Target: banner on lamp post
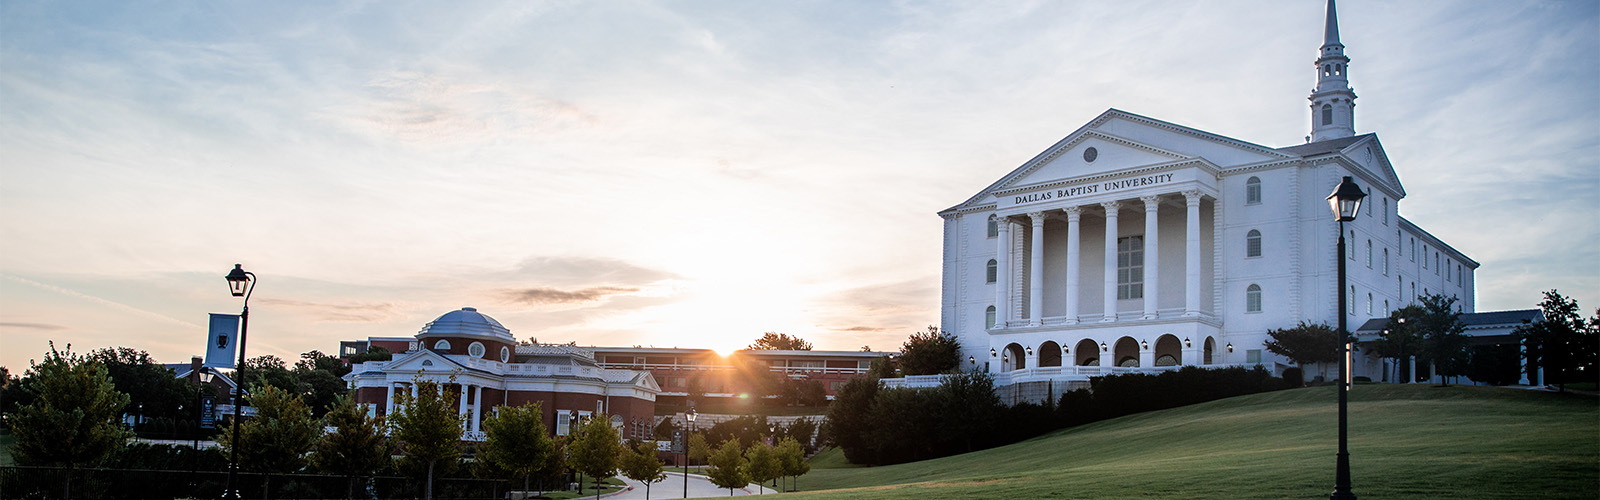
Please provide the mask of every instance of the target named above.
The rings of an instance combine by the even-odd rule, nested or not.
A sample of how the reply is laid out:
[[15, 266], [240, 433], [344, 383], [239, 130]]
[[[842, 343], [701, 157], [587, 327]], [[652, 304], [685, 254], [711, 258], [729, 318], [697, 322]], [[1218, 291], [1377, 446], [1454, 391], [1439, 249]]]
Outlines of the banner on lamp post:
[[225, 314], [211, 313], [210, 318], [206, 344], [206, 354], [204, 366], [212, 368], [235, 368], [235, 355], [240, 323], [240, 316], [236, 314]]

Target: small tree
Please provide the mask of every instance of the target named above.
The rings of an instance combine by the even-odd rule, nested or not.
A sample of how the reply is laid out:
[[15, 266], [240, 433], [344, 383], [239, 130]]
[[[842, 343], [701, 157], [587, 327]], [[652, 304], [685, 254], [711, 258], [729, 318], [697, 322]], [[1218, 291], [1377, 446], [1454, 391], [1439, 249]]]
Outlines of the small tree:
[[66, 468], [66, 479], [62, 484], [64, 498], [71, 498], [72, 473], [76, 466], [101, 460], [122, 446], [132, 434], [116, 424], [114, 419], [128, 403], [130, 396], [116, 391], [104, 365], [80, 355], [73, 355], [69, 344], [66, 351], [56, 351], [52, 341], [43, 363], [32, 364], [26, 375], [24, 389], [32, 399], [32, 403], [18, 407], [16, 412], [6, 415], [14, 437], [12, 454], [20, 465], [52, 465]]
[[531, 402], [518, 407], [502, 406], [487, 416], [482, 422], [486, 440], [478, 447], [481, 458], [523, 479], [523, 492], [529, 491], [529, 477], [546, 464], [548, 454], [554, 452], [554, 443], [548, 435], [543, 422], [542, 402]]
[[954, 336], [941, 331], [938, 327], [929, 325], [925, 331], [913, 333], [903, 345], [900, 360], [900, 371], [906, 375], [923, 375], [953, 372], [960, 366], [960, 341]]
[[893, 361], [888, 354], [884, 354], [870, 361], [868, 377], [875, 379], [896, 378], [896, 371], [893, 365]]
[[[246, 396], [246, 400], [256, 411], [256, 415], [238, 426], [240, 438], [246, 445], [239, 448], [240, 466], [265, 473], [267, 479], [263, 484], [264, 497], [269, 497], [271, 479], [276, 475], [292, 473], [304, 468], [308, 462], [307, 454], [316, 444], [322, 428], [318, 421], [312, 418], [310, 410], [298, 395], [292, 395], [272, 386], [258, 386]], [[231, 456], [236, 443], [232, 428], [224, 428], [218, 440], [219, 445], [224, 453]]]
[[1285, 329], [1274, 329], [1267, 332], [1269, 339], [1264, 343], [1267, 351], [1286, 357], [1302, 366], [1312, 363], [1318, 364], [1320, 373], [1326, 380], [1326, 372], [1323, 364], [1338, 361], [1340, 340], [1337, 332], [1326, 324], [1311, 324], [1301, 321], [1296, 327]]
[[[1379, 338], [1366, 345], [1378, 356], [1396, 360], [1395, 382], [1407, 382], [1415, 380], [1415, 375], [1410, 372], [1406, 361], [1420, 354], [1423, 340], [1420, 328], [1421, 320], [1425, 313], [1422, 307], [1415, 305], [1409, 305], [1392, 311]], [[1402, 368], [1405, 368], [1405, 380], [1401, 380]]]
[[1421, 353], [1423, 358], [1434, 366], [1434, 372], [1439, 375], [1441, 384], [1447, 386], [1449, 378], [1465, 374], [1467, 369], [1467, 352], [1468, 340], [1462, 333], [1466, 327], [1459, 319], [1460, 313], [1455, 309], [1456, 297], [1447, 297], [1441, 294], [1423, 295], [1419, 300], [1423, 313], [1419, 319], [1417, 327], [1423, 338]]
[[813, 347], [811, 343], [797, 336], [791, 336], [787, 334], [772, 332], [767, 332], [746, 348], [749, 350], [795, 350], [810, 351]]
[[707, 460], [711, 453], [711, 449], [703, 432], [696, 432], [689, 437], [688, 444], [688, 451], [687, 456], [691, 464], [695, 462], [703, 462]]
[[393, 428], [392, 436], [401, 443], [400, 450], [406, 459], [426, 469], [424, 499], [432, 500], [433, 492], [433, 477], [441, 464], [447, 469], [453, 469], [456, 459], [461, 455], [460, 445], [463, 417], [451, 408], [451, 402], [456, 396], [454, 391], [444, 388], [436, 381], [422, 379], [420, 375], [413, 379], [416, 396], [412, 396], [409, 391], [396, 391], [397, 408], [387, 419]]
[[347, 476], [347, 498], [352, 498], [355, 478], [369, 476], [389, 465], [391, 448], [383, 432], [384, 422], [382, 417], [368, 414], [368, 405], [355, 403], [353, 398], [347, 395], [337, 397], [329, 412], [324, 416], [323, 424], [334, 429], [323, 436], [316, 446], [312, 459], [314, 466], [323, 471]]
[[774, 447], [760, 440], [756, 440], [747, 449], [745, 453], [746, 467], [747, 474], [751, 482], [758, 485], [758, 489], [764, 494], [764, 484], [777, 478], [782, 475], [782, 463]]
[[733, 488], [741, 488], [749, 484], [749, 477], [739, 441], [735, 439], [727, 439], [709, 457], [709, 466], [707, 473], [712, 483], [719, 487], [727, 488], [731, 497]]
[[603, 414], [597, 414], [592, 418], [588, 419], [582, 424], [578, 437], [573, 440], [569, 447], [569, 463], [581, 473], [594, 478], [596, 485], [596, 495], [598, 499], [601, 480], [615, 475], [622, 449], [619, 435], [612, 426], [608, 417]]
[[1544, 317], [1542, 321], [1526, 324], [1513, 331], [1524, 343], [1531, 379], [1538, 368], [1545, 368], [1547, 379], [1541, 383], [1555, 383], [1560, 391], [1564, 392], [1565, 384], [1581, 380], [1593, 381], [1600, 344], [1600, 310], [1596, 311], [1595, 317], [1586, 323], [1575, 300], [1562, 296], [1556, 289], [1544, 293], [1544, 300], [1539, 303]]
[[781, 475], [791, 477], [790, 491], [794, 491], [793, 480], [797, 480], [798, 476], [808, 473], [811, 467], [805, 459], [805, 449], [802, 443], [791, 437], [784, 437], [777, 447], [777, 453], [781, 466]]
[[663, 481], [667, 477], [663, 470], [663, 463], [656, 455], [655, 448], [648, 443], [635, 440], [623, 449], [620, 465], [621, 472], [625, 477], [644, 483], [646, 487], [646, 500], [649, 500], [652, 483]]

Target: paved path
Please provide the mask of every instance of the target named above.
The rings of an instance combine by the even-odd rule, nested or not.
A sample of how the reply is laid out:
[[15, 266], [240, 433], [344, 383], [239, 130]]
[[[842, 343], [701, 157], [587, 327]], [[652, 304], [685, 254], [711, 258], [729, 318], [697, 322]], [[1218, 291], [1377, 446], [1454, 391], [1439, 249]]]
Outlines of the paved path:
[[[667, 472], [667, 480], [652, 484], [649, 491], [649, 500], [685, 498], [683, 473]], [[704, 475], [689, 474], [688, 479], [688, 498], [713, 498], [729, 496], [729, 490], [712, 484]], [[623, 477], [617, 476], [634, 489], [612, 496], [606, 497], [602, 500], [646, 500], [645, 484]], [[756, 489], [754, 485], [742, 489], [733, 489], [733, 496], [743, 496], [756, 494]], [[774, 494], [771, 488], [763, 490], [768, 494]]]

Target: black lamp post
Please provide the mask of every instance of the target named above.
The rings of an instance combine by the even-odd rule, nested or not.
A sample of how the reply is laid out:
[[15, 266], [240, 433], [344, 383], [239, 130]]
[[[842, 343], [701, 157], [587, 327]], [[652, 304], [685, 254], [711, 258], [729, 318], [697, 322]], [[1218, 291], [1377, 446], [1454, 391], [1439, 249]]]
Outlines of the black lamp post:
[[1345, 267], [1346, 253], [1344, 223], [1355, 220], [1362, 200], [1366, 195], [1352, 180], [1352, 176], [1344, 176], [1341, 182], [1327, 199], [1339, 225], [1337, 245], [1337, 322], [1340, 350], [1340, 377], [1338, 403], [1338, 448], [1336, 462], [1336, 484], [1330, 500], [1356, 500], [1351, 488], [1347, 442], [1347, 403], [1350, 380], [1349, 368], [1350, 362], [1347, 322], [1346, 272]]
[[697, 414], [694, 408], [691, 406], [684, 415], [689, 427], [689, 433], [685, 438], [684, 451], [685, 449], [685, 460], [683, 476], [684, 480], [684, 498], [687, 498], [687, 480], [689, 473], [689, 461], [687, 456], [689, 445], [689, 441], [695, 431], [694, 426]]
[[201, 367], [197, 375], [197, 402], [195, 412], [196, 416], [192, 447], [195, 452], [191, 461], [191, 482], [198, 482], [194, 477], [197, 472], [197, 463], [199, 454], [198, 442], [204, 428], [203, 423], [205, 412], [204, 389], [211, 381], [212, 375], [207, 367]]
[[248, 324], [248, 301], [257, 280], [253, 273], [243, 270], [241, 264], [236, 264], [235, 268], [224, 277], [229, 284], [232, 296], [244, 298], [238, 347], [239, 351], [238, 364], [235, 370], [235, 385], [233, 401], [234, 411], [231, 434], [231, 455], [226, 488], [223, 495], [224, 499], [237, 499], [241, 498], [237, 483], [238, 459], [238, 451], [242, 443], [239, 427], [242, 416], [242, 394], [245, 386], [244, 369], [246, 358], [246, 336]]

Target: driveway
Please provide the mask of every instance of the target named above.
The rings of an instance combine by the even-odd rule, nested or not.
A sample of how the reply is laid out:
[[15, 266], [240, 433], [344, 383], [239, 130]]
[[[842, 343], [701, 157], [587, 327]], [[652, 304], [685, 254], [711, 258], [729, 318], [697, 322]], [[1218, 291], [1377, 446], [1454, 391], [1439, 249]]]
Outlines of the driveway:
[[[713, 498], [729, 496], [729, 490], [712, 484], [704, 475], [689, 474], [687, 483], [688, 497], [684, 497], [684, 474], [668, 471], [666, 480], [652, 484], [649, 493], [649, 500], [692, 498]], [[616, 476], [634, 488], [617, 495], [603, 498], [603, 500], [646, 500], [646, 489], [643, 483], [620, 476]], [[734, 489], [732, 493], [736, 496], [753, 495], [754, 485], [741, 489]], [[769, 488], [764, 490], [767, 494], [773, 494], [774, 490]]]

